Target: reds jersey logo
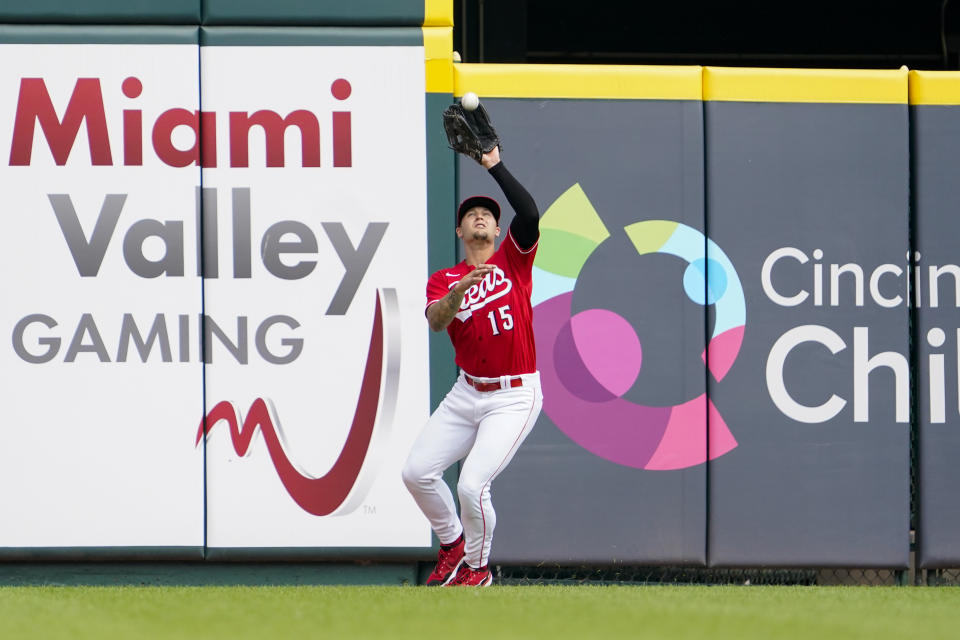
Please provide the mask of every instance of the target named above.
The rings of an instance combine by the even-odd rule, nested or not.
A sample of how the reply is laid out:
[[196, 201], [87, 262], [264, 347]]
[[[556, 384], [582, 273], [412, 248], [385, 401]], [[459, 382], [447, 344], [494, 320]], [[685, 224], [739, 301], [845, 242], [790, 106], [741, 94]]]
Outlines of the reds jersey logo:
[[[512, 283], [500, 267], [495, 267], [493, 271], [488, 274], [478, 283], [470, 287], [465, 294], [460, 306], [460, 310], [455, 317], [464, 323], [474, 311], [482, 308], [486, 305], [508, 294], [512, 288]], [[448, 285], [452, 288], [456, 283]]]

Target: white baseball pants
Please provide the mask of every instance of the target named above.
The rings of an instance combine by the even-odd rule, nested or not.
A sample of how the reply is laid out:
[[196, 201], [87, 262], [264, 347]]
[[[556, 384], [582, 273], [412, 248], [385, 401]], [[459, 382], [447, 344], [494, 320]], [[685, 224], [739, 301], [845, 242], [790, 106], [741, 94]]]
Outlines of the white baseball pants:
[[[403, 480], [442, 544], [450, 543], [464, 533], [466, 563], [477, 568], [488, 565], [496, 514], [491, 503], [491, 484], [509, 463], [535, 423], [542, 407], [542, 394], [539, 373], [523, 374], [523, 386], [482, 392], [470, 386], [461, 373], [453, 387], [430, 418], [413, 446], [403, 471]], [[462, 514], [458, 519], [452, 494], [441, 474], [455, 462], [464, 459], [457, 488]], [[477, 378], [484, 382], [498, 380], [490, 378]]]

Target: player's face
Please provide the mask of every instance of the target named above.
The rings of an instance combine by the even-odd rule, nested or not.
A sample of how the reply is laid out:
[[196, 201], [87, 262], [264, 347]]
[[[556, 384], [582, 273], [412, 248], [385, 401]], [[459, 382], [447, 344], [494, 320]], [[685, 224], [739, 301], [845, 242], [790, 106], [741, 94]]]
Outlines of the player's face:
[[492, 212], [488, 208], [478, 206], [470, 209], [464, 214], [459, 227], [461, 237], [466, 239], [483, 240], [491, 240], [499, 235], [500, 230], [496, 220]]

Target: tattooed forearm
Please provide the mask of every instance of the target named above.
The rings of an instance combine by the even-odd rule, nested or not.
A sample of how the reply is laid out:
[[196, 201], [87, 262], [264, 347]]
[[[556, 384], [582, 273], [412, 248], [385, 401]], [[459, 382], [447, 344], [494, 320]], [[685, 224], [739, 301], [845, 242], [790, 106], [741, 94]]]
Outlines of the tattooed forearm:
[[433, 331], [442, 331], [448, 326], [455, 316], [458, 311], [465, 293], [458, 291], [458, 286], [453, 286], [447, 294], [436, 303], [430, 306], [427, 311], [427, 316], [430, 327]]

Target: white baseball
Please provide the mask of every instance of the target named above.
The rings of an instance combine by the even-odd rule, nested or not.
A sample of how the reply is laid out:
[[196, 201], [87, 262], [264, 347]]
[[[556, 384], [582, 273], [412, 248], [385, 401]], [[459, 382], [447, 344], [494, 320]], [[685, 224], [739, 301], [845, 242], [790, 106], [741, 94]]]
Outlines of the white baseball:
[[476, 109], [479, 104], [479, 99], [476, 93], [472, 92], [467, 92], [462, 96], [461, 101], [461, 106], [468, 111], [472, 111]]

